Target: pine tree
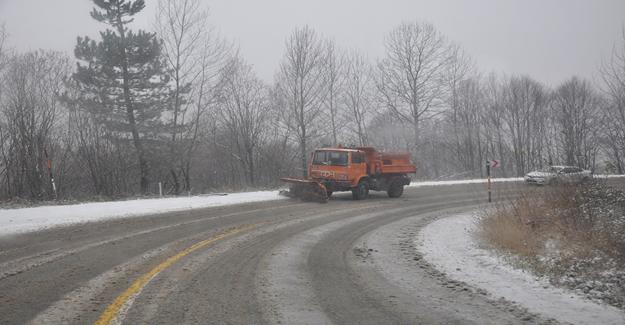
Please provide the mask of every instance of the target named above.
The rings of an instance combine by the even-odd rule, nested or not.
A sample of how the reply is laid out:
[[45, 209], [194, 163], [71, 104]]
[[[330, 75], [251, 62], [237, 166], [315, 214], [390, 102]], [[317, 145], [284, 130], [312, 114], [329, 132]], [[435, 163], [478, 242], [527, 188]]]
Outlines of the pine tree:
[[100, 32], [101, 40], [96, 41], [86, 37], [78, 37], [75, 53], [76, 58], [80, 61], [74, 76], [82, 94], [83, 108], [90, 110], [104, 126], [124, 138], [130, 134], [137, 156], [140, 174], [140, 185], [142, 193], [147, 193], [149, 188], [149, 176], [150, 168], [147, 156], [148, 138], [156, 136], [162, 123], [162, 117], [169, 106], [168, 100], [170, 93], [167, 76], [161, 57], [161, 44], [155, 34], [140, 30], [135, 33], [126, 26], [133, 21], [133, 17], [145, 7], [144, 0], [92, 0], [96, 6], [91, 13], [92, 18], [113, 28]]

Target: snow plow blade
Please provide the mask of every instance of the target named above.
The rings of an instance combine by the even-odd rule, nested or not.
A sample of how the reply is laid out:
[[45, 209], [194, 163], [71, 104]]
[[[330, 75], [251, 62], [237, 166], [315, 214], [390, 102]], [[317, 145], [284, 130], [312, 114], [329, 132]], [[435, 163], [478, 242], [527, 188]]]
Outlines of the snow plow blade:
[[304, 201], [316, 201], [321, 203], [325, 203], [328, 201], [328, 197], [326, 187], [322, 184], [316, 181], [303, 179], [291, 178], [281, 178], [281, 182], [282, 181], [289, 184], [289, 190], [280, 192], [282, 195], [293, 198], [298, 198]]

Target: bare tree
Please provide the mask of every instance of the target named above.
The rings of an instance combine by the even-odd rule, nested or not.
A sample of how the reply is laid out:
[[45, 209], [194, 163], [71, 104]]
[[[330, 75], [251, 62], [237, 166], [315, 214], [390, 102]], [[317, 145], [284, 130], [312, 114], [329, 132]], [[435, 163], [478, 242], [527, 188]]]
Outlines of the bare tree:
[[346, 66], [344, 93], [342, 97], [346, 109], [346, 113], [349, 117], [350, 122], [349, 125], [353, 125], [353, 131], [357, 137], [359, 145], [365, 146], [369, 143], [366, 130], [369, 116], [375, 105], [375, 82], [372, 68], [365, 58], [359, 52], [352, 52], [348, 57]]
[[[98, 108], [86, 109], [86, 105], [97, 105], [96, 103], [84, 100], [83, 96], [88, 96], [80, 90], [80, 86], [72, 78], [65, 83], [65, 88], [61, 99], [68, 112], [68, 116], [66, 120], [67, 137], [65, 144], [71, 152], [70, 160], [67, 171], [60, 170], [59, 182], [61, 186], [65, 185], [66, 191], [72, 191], [71, 195], [79, 195], [83, 196], [94, 194], [99, 196], [114, 197], [133, 193], [132, 184], [129, 180], [133, 179], [133, 148], [123, 135], [107, 127], [102, 115], [97, 113]], [[67, 182], [60, 182], [65, 178]]]
[[451, 61], [453, 52], [445, 37], [436, 30], [433, 25], [425, 23], [403, 23], [390, 32], [386, 40], [386, 57], [378, 63], [380, 74], [378, 89], [387, 106], [396, 116], [412, 125], [413, 133], [413, 154], [416, 154], [419, 144], [420, 121], [432, 115], [433, 111], [445, 97], [444, 78], [446, 67]]
[[344, 54], [338, 51], [333, 41], [326, 41], [326, 61], [324, 65], [324, 76], [327, 94], [325, 97], [324, 104], [329, 116], [332, 138], [332, 144], [336, 146], [338, 143], [338, 135], [341, 130], [341, 126], [342, 122], [341, 118], [339, 102], [342, 95], [344, 80], [344, 66], [346, 62]]
[[609, 138], [615, 145], [611, 146], [619, 172], [622, 172], [625, 168], [625, 72], [625, 27], [622, 32], [622, 36], [621, 43], [614, 48], [610, 59], [602, 65], [600, 70], [603, 83], [602, 88], [608, 99], [608, 103], [606, 111], [606, 124], [608, 132], [607, 134]]
[[238, 159], [244, 167], [247, 180], [253, 187], [256, 182], [257, 147], [261, 143], [263, 134], [267, 127], [265, 123], [269, 113], [268, 96], [268, 89], [254, 74], [250, 65], [246, 63], [239, 56], [232, 58], [222, 73], [221, 78], [220, 99], [218, 108], [223, 122], [230, 133], [238, 154]]
[[268, 112], [268, 117], [266, 123], [265, 140], [259, 149], [261, 166], [259, 166], [259, 177], [264, 177], [264, 184], [269, 184], [273, 185], [280, 184], [279, 178], [285, 175], [294, 175], [298, 173], [300, 162], [298, 143], [293, 143], [293, 134], [295, 133], [293, 128], [285, 127], [285, 122], [289, 120], [285, 118], [285, 100], [276, 87], [272, 87], [269, 92], [268, 99], [270, 108]]
[[501, 172], [504, 177], [508, 175], [508, 171], [513, 169], [512, 159], [508, 160], [509, 156], [509, 150], [507, 140], [504, 117], [505, 117], [504, 104], [504, 88], [497, 76], [491, 73], [484, 82], [483, 92], [484, 98], [484, 108], [482, 111], [481, 122], [484, 127], [483, 131], [486, 143], [486, 152], [491, 154], [495, 157], [504, 161], [501, 167]]
[[[214, 86], [216, 79], [217, 71], [222, 67], [229, 52], [229, 46], [222, 40], [218, 36], [208, 24], [208, 11], [202, 7], [201, 0], [159, 0], [156, 14], [154, 27], [163, 42], [163, 55], [169, 67], [170, 74], [173, 84], [172, 112], [169, 124], [170, 142], [169, 140], [170, 160], [169, 174], [172, 180], [174, 194], [180, 194], [180, 177], [187, 174], [190, 167], [185, 152], [193, 151], [194, 145], [190, 145], [188, 136], [195, 137], [197, 133], [193, 123], [198, 122], [199, 115], [197, 103], [206, 104], [206, 95]], [[195, 101], [195, 112], [187, 115], [187, 111]], [[188, 190], [190, 186], [186, 180], [184, 185]]]
[[[5, 26], [3, 23], [1, 26], [0, 24], [0, 77], [2, 77], [2, 73], [6, 64], [7, 60], [6, 47], [6, 43], [7, 35], [6, 31]], [[3, 90], [2, 88], [2, 84], [0, 81], [0, 102], [2, 99], [2, 94]]]
[[187, 191], [191, 191], [191, 171], [193, 159], [199, 146], [199, 142], [202, 135], [210, 134], [216, 127], [215, 118], [216, 114], [210, 108], [214, 106], [216, 98], [216, 90], [219, 86], [218, 81], [219, 72], [225, 63], [230, 51], [230, 46], [220, 47], [215, 47], [212, 42], [208, 41], [204, 43], [200, 58], [198, 65], [199, 74], [192, 87], [189, 97], [193, 99], [193, 109], [190, 115], [190, 120], [184, 134], [185, 143], [183, 156], [184, 158], [182, 171], [185, 179], [185, 187]]
[[597, 152], [598, 145], [597, 126], [600, 119], [599, 112], [600, 101], [589, 82], [573, 77], [564, 83], [556, 89], [551, 104], [554, 115], [555, 123], [560, 133], [560, 141], [566, 164], [571, 165], [577, 165], [581, 167], [594, 167], [594, 163]]
[[311, 139], [318, 135], [319, 129], [315, 129], [315, 123], [319, 120], [323, 107], [323, 101], [327, 92], [324, 83], [324, 66], [326, 57], [322, 41], [310, 27], [297, 28], [286, 42], [286, 51], [280, 66], [280, 71], [276, 79], [277, 90], [281, 97], [284, 105], [286, 126], [293, 131], [299, 144], [302, 174], [306, 175], [307, 165], [307, 156], [308, 144]]
[[[8, 154], [11, 147], [11, 142], [9, 138], [10, 134], [8, 132], [8, 122], [4, 119], [0, 118], [0, 153], [2, 154], [2, 158], [0, 176], [5, 180], [2, 188], [6, 197], [11, 195], [10, 187], [11, 183], [10, 174], [9, 176], [10, 170], [9, 170], [12, 159]], [[7, 61], [6, 46], [5, 44], [7, 37], [6, 31], [4, 23], [0, 27], [0, 108], [4, 109], [6, 105], [3, 101], [3, 95], [6, 82], [4, 74], [4, 69]]]
[[1, 26], [0, 24], [0, 72], [2, 71], [5, 64], [6, 58], [6, 53], [5, 55], [6, 47], [6, 41], [8, 37], [5, 26], [3, 23]]
[[484, 156], [484, 145], [482, 137], [482, 111], [484, 102], [482, 88], [479, 79], [474, 78], [463, 80], [455, 85], [454, 95], [455, 99], [454, 107], [452, 111], [452, 123], [456, 142], [455, 147], [456, 158], [461, 162], [461, 170], [472, 176], [480, 176], [482, 163], [486, 159]]
[[606, 151], [606, 153], [610, 160], [607, 163], [606, 169], [610, 172], [615, 172], [622, 175], [625, 171], [625, 154], [623, 151], [623, 139], [625, 139], [625, 129], [619, 127], [619, 123], [612, 119], [610, 111], [612, 108], [610, 103], [606, 101], [604, 104], [604, 110], [606, 113], [601, 116], [602, 120], [601, 124], [605, 126], [602, 136], [601, 141]]
[[474, 62], [459, 46], [451, 46], [451, 52], [450, 61], [446, 68], [444, 76], [447, 92], [446, 104], [449, 108], [446, 113], [446, 121], [451, 123], [451, 142], [457, 163], [464, 174], [478, 176], [481, 171], [481, 161], [483, 153], [480, 139], [481, 133], [481, 114], [483, 102], [483, 93], [481, 81], [475, 70]]
[[504, 118], [511, 141], [513, 154], [517, 171], [517, 175], [521, 176], [531, 169], [542, 167], [544, 155], [544, 143], [547, 126], [548, 113], [547, 109], [548, 101], [548, 94], [544, 86], [528, 77], [512, 77], [506, 84], [504, 90], [504, 109], [505, 113]]
[[57, 52], [46, 52], [40, 51], [17, 55], [12, 59], [2, 80], [4, 92], [1, 110], [2, 114], [2, 152], [5, 171], [4, 175], [5, 188], [9, 196], [19, 196], [40, 199], [51, 196], [52, 190], [48, 177], [46, 162], [46, 155], [54, 156], [52, 136], [59, 108], [58, 98], [63, 86], [63, 81], [69, 74], [70, 65], [68, 58]]

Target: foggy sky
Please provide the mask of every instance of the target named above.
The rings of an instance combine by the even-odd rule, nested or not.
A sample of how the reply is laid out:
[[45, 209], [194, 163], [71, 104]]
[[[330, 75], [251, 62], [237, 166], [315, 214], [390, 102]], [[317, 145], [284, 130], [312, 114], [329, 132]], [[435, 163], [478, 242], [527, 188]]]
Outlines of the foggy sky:
[[[433, 24], [450, 39], [460, 44], [475, 60], [480, 71], [513, 74], [526, 74], [552, 87], [573, 74], [597, 81], [596, 72], [602, 60], [608, 57], [615, 43], [619, 40], [625, 20], [625, 0], [481, 0], [477, 1], [363, 0], [205, 0], [210, 9], [210, 20], [223, 36], [235, 42], [243, 55], [255, 68], [260, 77], [271, 82], [283, 54], [285, 39], [295, 27], [307, 24], [325, 36], [332, 38], [343, 48], [361, 50], [372, 60], [384, 55], [383, 41], [386, 34], [399, 22], [426, 21]], [[10, 35], [9, 44], [21, 51], [41, 48], [61, 50], [71, 55], [78, 35], [97, 36], [97, 31], [106, 27], [90, 18], [89, 13], [93, 6], [90, 0], [0, 0], [0, 24], [4, 22]], [[136, 27], [149, 29], [154, 17], [155, 0], [146, 0], [147, 8], [137, 16]]]

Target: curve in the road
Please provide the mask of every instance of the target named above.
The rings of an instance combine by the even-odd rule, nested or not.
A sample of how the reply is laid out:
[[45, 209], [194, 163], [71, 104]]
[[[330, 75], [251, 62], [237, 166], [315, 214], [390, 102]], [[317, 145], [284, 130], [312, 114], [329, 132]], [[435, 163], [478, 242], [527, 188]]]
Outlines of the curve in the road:
[[[430, 313], [438, 302], [449, 304], [452, 295], [439, 285], [424, 286], [431, 294], [409, 290], [390, 278], [381, 268], [392, 264], [390, 260], [381, 258], [375, 250], [403, 248], [391, 243], [401, 239], [390, 232], [384, 232], [388, 244], [376, 246], [373, 234], [403, 220], [431, 220], [437, 211], [468, 207], [484, 201], [483, 184], [407, 189], [403, 198], [395, 200], [376, 194], [368, 201], [354, 201], [340, 194], [326, 205], [293, 201], [279, 201], [200, 210], [77, 226], [18, 236], [10, 240], [0, 240], [0, 248], [7, 254], [0, 254], [0, 262], [20, 268], [30, 262], [34, 266], [0, 280], [0, 312], [2, 323], [17, 324], [28, 322], [84, 324], [96, 321], [104, 314], [109, 321], [122, 314], [119, 320], [129, 324], [142, 323], [158, 324], [187, 323], [219, 324], [328, 323], [342, 324], [419, 323], [432, 321], [454, 309], [452, 305]], [[485, 298], [477, 295], [471, 299], [482, 303], [462, 307], [471, 309], [469, 314], [504, 315], [510, 307], [491, 303]], [[518, 184], [500, 185], [499, 198], [516, 193]], [[436, 282], [436, 277], [426, 272], [417, 274], [422, 283]], [[217, 237], [231, 229], [252, 225], [259, 225], [245, 231]], [[468, 323], [472, 318], [459, 314], [444, 319]], [[516, 315], [497, 318], [513, 322], [525, 322]], [[394, 251], [388, 251], [388, 256], [408, 258]], [[45, 259], [46, 251], [53, 251], [54, 258]], [[76, 306], [63, 306], [63, 302], [73, 302]], [[190, 250], [196, 242], [206, 243]], [[365, 242], [375, 251], [363, 248]], [[409, 308], [418, 307], [417, 312], [410, 312]], [[115, 306], [109, 314], [105, 308]], [[432, 301], [421, 301], [430, 296]]]

